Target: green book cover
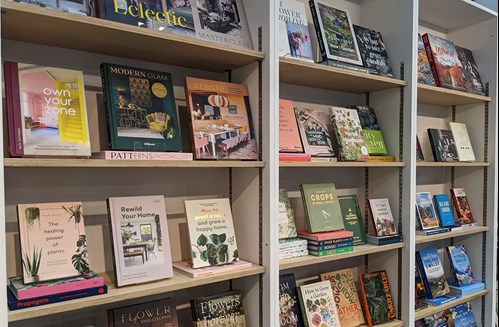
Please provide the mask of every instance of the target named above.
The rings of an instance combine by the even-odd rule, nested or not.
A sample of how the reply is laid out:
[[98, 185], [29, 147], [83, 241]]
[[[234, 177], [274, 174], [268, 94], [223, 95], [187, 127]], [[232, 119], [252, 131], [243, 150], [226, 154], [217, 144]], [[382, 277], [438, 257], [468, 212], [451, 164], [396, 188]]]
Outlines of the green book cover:
[[380, 130], [363, 130], [362, 133], [367, 148], [370, 155], [385, 155], [388, 153], [384, 141], [382, 134]]
[[304, 184], [300, 185], [301, 194], [304, 205], [306, 218], [308, 223], [308, 233], [324, 232], [344, 229], [344, 225], [334, 183], [325, 183], [323, 184]]
[[345, 229], [354, 233], [353, 244], [356, 245], [364, 244], [367, 242], [365, 230], [363, 225], [363, 221], [358, 203], [357, 196], [352, 195], [350, 196], [339, 196], [338, 198], [340, 206]]
[[315, 256], [324, 256], [338, 254], [344, 253], [351, 252], [354, 250], [353, 246], [350, 246], [346, 247], [334, 249], [326, 250], [319, 251], [309, 250], [309, 254]]

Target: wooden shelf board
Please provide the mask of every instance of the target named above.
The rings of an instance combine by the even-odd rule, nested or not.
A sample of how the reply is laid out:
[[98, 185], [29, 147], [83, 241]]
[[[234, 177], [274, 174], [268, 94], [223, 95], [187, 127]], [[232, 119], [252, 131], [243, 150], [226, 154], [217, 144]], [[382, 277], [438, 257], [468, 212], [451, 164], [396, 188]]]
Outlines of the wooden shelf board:
[[133, 160], [124, 161], [116, 160], [94, 159], [69, 159], [63, 158], [59, 159], [19, 158], [4, 158], [4, 166], [10, 168], [254, 168], [265, 167], [265, 162], [261, 161], [232, 161], [228, 160], [224, 161], [178, 161], [174, 160], [170, 161], [158, 160], [151, 161]]
[[[15, 2], [7, 0], [1, 0], [2, 11], [1, 26], [2, 38], [33, 43], [98, 53], [120, 57], [124, 57], [199, 69], [222, 72], [248, 64], [264, 58], [265, 54], [257, 51], [224, 45], [217, 43], [148, 29], [92, 17], [82, 16]], [[143, 45], [150, 45], [145, 49]]]
[[388, 89], [407, 85], [407, 83], [398, 79], [381, 76], [360, 72], [353, 71], [320, 64], [303, 61], [287, 58], [280, 58], [279, 68], [280, 82], [324, 89], [355, 93], [363, 93]]
[[175, 291], [219, 282], [239, 278], [257, 275], [265, 272], [265, 268], [261, 266], [253, 264], [251, 268], [223, 273], [213, 276], [197, 278], [192, 278], [182, 274], [174, 270], [174, 276], [170, 279], [138, 285], [127, 286], [119, 288], [114, 287], [108, 274], [104, 273], [108, 287], [108, 293], [103, 295], [96, 296], [79, 299], [13, 311], [9, 311], [8, 316], [10, 322], [28, 319], [60, 313], [106, 305], [153, 295]]
[[280, 167], [292, 167], [296, 168], [303, 167], [319, 167], [328, 168], [326, 167], [335, 168], [356, 168], [354, 167], [363, 168], [380, 168], [401, 167], [405, 167], [407, 163], [403, 162], [279, 162]]
[[280, 270], [282, 270], [311, 265], [327, 262], [349, 258], [392, 250], [402, 248], [406, 245], [403, 242], [399, 243], [382, 246], [376, 246], [368, 244], [360, 245], [354, 247], [354, 251], [350, 252], [326, 256], [321, 256], [323, 257], [309, 255], [301, 257], [282, 260], [279, 262]]
[[489, 226], [477, 226], [475, 227], [469, 227], [461, 230], [453, 231], [445, 233], [438, 234], [426, 236], [422, 235], [416, 235], [416, 244], [426, 243], [429, 242], [456, 237], [473, 234], [485, 232], [489, 230]]
[[485, 102], [489, 102], [492, 100], [490, 97], [459, 91], [449, 89], [445, 88], [422, 84], [417, 84], [417, 102], [420, 103], [441, 106], [463, 105], [470, 104]]
[[450, 308], [457, 305], [474, 299], [486, 295], [488, 292], [488, 290], [481, 290], [483, 291], [476, 292], [472, 294], [464, 296], [460, 298], [438, 306], [433, 306], [423, 309], [419, 311], [415, 312], [415, 320], [422, 319], [426, 317], [442, 311]]
[[[377, 327], [402, 327], [406, 324], [404, 324], [404, 321], [400, 320], [392, 320], [394, 321], [390, 321], [390, 322], [378, 325], [375, 326]], [[359, 325], [359, 327], [366, 327], [369, 325], [362, 324], [364, 325]]]
[[491, 163], [487, 162], [425, 162], [421, 161], [416, 163], [417, 168], [418, 167], [489, 167]]

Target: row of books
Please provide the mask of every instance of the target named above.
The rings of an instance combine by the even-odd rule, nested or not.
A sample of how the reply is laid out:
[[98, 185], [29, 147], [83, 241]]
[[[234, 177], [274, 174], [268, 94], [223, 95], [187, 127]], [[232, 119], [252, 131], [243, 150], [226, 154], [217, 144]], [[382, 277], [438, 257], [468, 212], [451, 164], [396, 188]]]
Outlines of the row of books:
[[[466, 124], [462, 123], [449, 122], [450, 130], [427, 128], [427, 133], [433, 156], [434, 162], [454, 162], [458, 161], [465, 162], [472, 162], [476, 161], [473, 149], [467, 129]], [[419, 145], [416, 146], [420, 149], [417, 152], [417, 160], [422, 161], [424, 160], [424, 156]]]
[[416, 321], [414, 327], [433, 327], [437, 326], [442, 327], [478, 327], [474, 317], [471, 306], [470, 302], [464, 302], [451, 308], [432, 315]]

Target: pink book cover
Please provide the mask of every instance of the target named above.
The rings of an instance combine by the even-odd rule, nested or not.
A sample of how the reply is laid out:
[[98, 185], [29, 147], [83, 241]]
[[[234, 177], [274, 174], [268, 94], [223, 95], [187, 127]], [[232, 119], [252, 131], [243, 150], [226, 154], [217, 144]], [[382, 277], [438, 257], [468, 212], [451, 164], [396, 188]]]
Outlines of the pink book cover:
[[101, 151], [92, 155], [93, 158], [98, 158], [108, 160], [142, 160], [146, 161], [159, 160], [176, 160], [193, 161], [193, 153], [171, 152], [151, 152], [129, 151]]
[[23, 133], [21, 125], [22, 121], [20, 105], [19, 79], [18, 72], [18, 63], [6, 61], [4, 64], [5, 73], [4, 71], [5, 78], [6, 100], [7, 113], [9, 133], [9, 151], [12, 156], [22, 156], [24, 152], [23, 149], [23, 141], [22, 137]]
[[293, 101], [280, 99], [279, 102], [279, 152], [303, 152], [303, 148], [301, 142], [297, 123], [293, 107]]
[[189, 261], [181, 261], [173, 263], [173, 267], [182, 273], [193, 278], [204, 277], [223, 273], [238, 270], [251, 268], [252, 263], [246, 261], [240, 260], [230, 264], [219, 266], [212, 266], [200, 268], [192, 268], [192, 263]]
[[300, 153], [280, 153], [279, 156], [279, 161], [290, 162], [310, 162], [311, 160], [311, 156], [310, 154]]
[[299, 238], [303, 238], [315, 241], [320, 241], [336, 239], [343, 238], [353, 237], [353, 232], [345, 230], [341, 230], [329, 232], [314, 233], [310, 233], [305, 230], [298, 230], [297, 233]]

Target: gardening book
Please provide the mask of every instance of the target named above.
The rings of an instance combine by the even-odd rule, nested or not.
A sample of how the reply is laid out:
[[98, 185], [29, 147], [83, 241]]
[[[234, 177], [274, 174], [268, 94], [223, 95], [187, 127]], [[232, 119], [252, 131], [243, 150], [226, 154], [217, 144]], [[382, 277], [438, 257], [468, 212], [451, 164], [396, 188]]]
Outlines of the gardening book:
[[353, 244], [356, 245], [364, 244], [367, 242], [366, 237], [363, 221], [356, 194], [349, 196], [339, 196], [338, 199], [340, 206], [344, 224], [346, 230], [352, 231], [354, 235], [353, 240]]
[[374, 109], [366, 106], [349, 106], [347, 108], [356, 109], [359, 117], [360, 123], [362, 130], [362, 135], [364, 139], [369, 155], [387, 155], [387, 150], [377, 119]]
[[90, 274], [90, 268], [88, 258], [86, 236], [81, 202], [64, 202], [58, 203], [22, 204], [17, 205], [18, 212], [19, 232], [21, 249], [23, 276], [23, 282], [26, 284]]
[[138, 304], [108, 310], [108, 321], [110, 327], [178, 327], [176, 304], [172, 298], [165, 299]]
[[284, 57], [289, 57], [313, 62], [313, 56], [311, 40], [308, 25], [305, 4], [299, 1], [293, 0], [279, 0], [279, 11], [278, 15], [279, 19], [279, 56]]
[[323, 184], [301, 184], [300, 189], [308, 225], [308, 232], [313, 233], [320, 232], [324, 232], [344, 229], [344, 225], [342, 217], [341, 210], [336, 193], [335, 183], [325, 183]]
[[5, 71], [5, 89], [9, 136], [9, 149], [12, 156], [91, 156], [83, 75], [81, 71], [19, 63], [6, 61], [4, 65]]
[[457, 153], [460, 161], [472, 162], [475, 161], [475, 157], [467, 129], [465, 124], [453, 122], [449, 122], [449, 127], [452, 132], [456, 145]]
[[447, 194], [435, 194], [434, 197], [435, 205], [440, 221], [440, 225], [443, 227], [451, 227], [455, 225], [455, 221], [451, 206], [450, 201]]
[[445, 130], [428, 128], [427, 130], [432, 151], [435, 162], [450, 162], [459, 161], [456, 143], [454, 139], [453, 134], [451, 130]]
[[471, 50], [455, 45], [456, 50], [460, 61], [463, 67], [463, 71], [465, 78], [465, 87], [468, 92], [483, 95], [485, 95], [484, 88], [481, 80], [480, 75]]
[[226, 265], [218, 266], [211, 266], [200, 268], [192, 268], [192, 263], [189, 259], [189, 261], [182, 261], [174, 262], [173, 266], [175, 269], [183, 274], [193, 278], [196, 278], [210, 276], [232, 271], [238, 270], [247, 269], [252, 267], [252, 263], [247, 261], [239, 260], [235, 262]]
[[232, 217], [230, 202], [228, 198], [216, 199], [190, 200], [183, 201], [185, 208], [189, 233], [192, 258], [192, 267], [196, 268], [229, 264], [239, 260], [237, 246]]
[[172, 277], [173, 275], [167, 220], [164, 198], [161, 194], [157, 196], [115, 197], [107, 199], [110, 231], [112, 242], [116, 283], [117, 287], [148, 282]]
[[359, 274], [359, 284], [362, 304], [364, 308], [365, 318], [368, 326], [371, 326], [388, 322], [396, 318], [395, 309], [386, 271], [380, 271], [371, 273]]
[[440, 227], [438, 218], [437, 217], [433, 203], [431, 195], [429, 192], [422, 192], [420, 193], [416, 193], [416, 211], [419, 222], [422, 230], [434, 229]]
[[419, 272], [425, 288], [426, 295], [428, 299], [433, 299], [450, 293], [447, 281], [444, 275], [444, 271], [440, 257], [440, 255], [436, 247], [424, 249], [416, 252], [416, 261]]
[[335, 134], [338, 141], [340, 151], [339, 156], [342, 161], [349, 161], [364, 160], [369, 158], [368, 150], [362, 133], [362, 129], [357, 111], [358, 110], [338, 107], [330, 107], [330, 113], [331, 119]]
[[111, 146], [112, 150], [165, 151], [182, 151], [179, 122], [175, 105], [171, 73], [163, 72], [106, 63], [101, 63], [101, 74]]
[[246, 325], [245, 315], [241, 293], [240, 289], [210, 296], [197, 298], [190, 301], [191, 307], [192, 319], [195, 327], [213, 326], [222, 327], [245, 327]]
[[464, 286], [472, 284], [476, 281], [472, 270], [467, 251], [463, 244], [457, 244], [455, 245], [446, 247], [451, 269], [452, 279], [457, 286]]
[[336, 305], [336, 307], [340, 322], [342, 327], [353, 327], [361, 325], [365, 322], [360, 302], [358, 297], [353, 274], [352, 269], [344, 269], [332, 272], [324, 273], [319, 276], [322, 281], [327, 280], [330, 282]]
[[380, 32], [356, 25], [353, 25], [353, 27], [355, 34], [361, 57], [363, 62], [363, 66], [375, 72], [380, 75], [391, 77], [395, 77], [394, 76], [389, 60], [386, 47]]
[[301, 139], [305, 153], [310, 154], [312, 157], [317, 156], [333, 157], [335, 156], [328, 128], [328, 121], [330, 120], [329, 113], [325, 110], [300, 106], [294, 108]]
[[353, 232], [346, 230], [339, 230], [327, 232], [314, 233], [310, 233], [304, 230], [298, 230], [297, 233], [299, 238], [301, 238], [309, 240], [309, 243], [317, 245], [329, 245], [338, 243], [343, 242], [353, 242]]
[[297, 121], [294, 112], [293, 106], [293, 102], [289, 100], [279, 99], [279, 152], [286, 152], [299, 153], [303, 152], [303, 149], [300, 137]]
[[305, 326], [316, 326], [341, 327], [338, 315], [330, 281], [322, 281], [301, 286], [297, 290], [303, 317], [305, 322]]
[[418, 69], [417, 74], [418, 72], [418, 78], [417, 82], [423, 84], [431, 85], [435, 85], [435, 81], [433, 77], [432, 69], [428, 60], [425, 48], [421, 35], [418, 32]]
[[279, 222], [279, 239], [292, 238], [297, 236], [296, 228], [293, 211], [292, 209], [287, 190], [283, 189], [279, 189], [279, 212], [278, 216]]
[[295, 277], [293, 273], [283, 274], [279, 276], [279, 304], [280, 308], [279, 317], [279, 327], [304, 327], [304, 324], [299, 305], [297, 294]]
[[350, 64], [358, 65], [362, 66], [362, 61], [352, 25], [352, 22], [347, 11], [333, 7], [326, 3], [319, 0], [309, 0], [309, 3], [313, 20], [317, 35], [321, 57], [323, 61], [329, 60], [338, 61]]
[[454, 327], [478, 327], [474, 317], [471, 306], [470, 302], [465, 302], [450, 308], [450, 312], [452, 316], [454, 324]]
[[186, 99], [190, 116], [191, 135], [195, 159], [207, 159], [252, 160], [258, 160], [258, 151], [255, 136], [253, 131], [248, 89], [246, 85], [186, 77], [185, 86]]
[[390, 207], [389, 202], [387, 198], [382, 198], [380, 199], [369, 199], [369, 209], [372, 222], [376, 232], [376, 236], [386, 236], [393, 235], [397, 234], [395, 223]]
[[474, 217], [473, 217], [468, 199], [464, 188], [451, 188], [450, 191], [452, 201], [456, 214], [456, 225], [464, 225], [471, 224], [475, 223]]

